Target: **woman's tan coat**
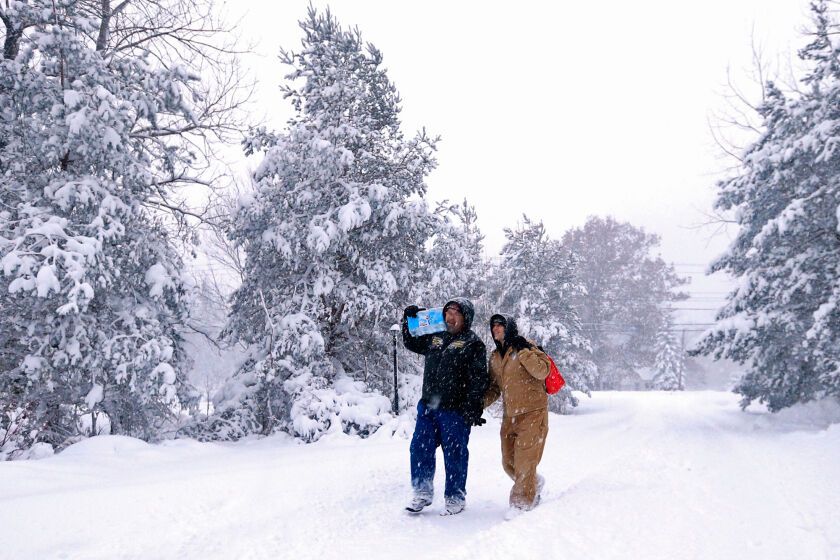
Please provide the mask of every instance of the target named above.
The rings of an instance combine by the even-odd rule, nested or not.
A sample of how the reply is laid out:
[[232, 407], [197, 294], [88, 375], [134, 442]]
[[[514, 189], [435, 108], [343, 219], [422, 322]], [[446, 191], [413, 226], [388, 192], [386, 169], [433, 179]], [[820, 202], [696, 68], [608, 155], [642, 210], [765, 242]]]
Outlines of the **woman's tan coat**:
[[497, 400], [501, 394], [503, 400], [504, 416], [510, 417], [547, 407], [548, 402], [544, 379], [549, 375], [550, 363], [548, 357], [537, 348], [516, 351], [509, 347], [503, 357], [497, 349], [492, 352], [489, 362], [489, 369], [491, 384], [485, 396], [485, 408]]

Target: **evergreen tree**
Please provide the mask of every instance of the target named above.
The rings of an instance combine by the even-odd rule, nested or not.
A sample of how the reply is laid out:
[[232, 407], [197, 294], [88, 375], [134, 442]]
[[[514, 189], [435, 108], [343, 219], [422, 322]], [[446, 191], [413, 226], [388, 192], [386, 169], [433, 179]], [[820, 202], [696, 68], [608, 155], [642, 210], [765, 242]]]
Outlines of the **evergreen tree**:
[[523, 335], [537, 341], [554, 360], [567, 382], [566, 388], [550, 400], [550, 405], [554, 410], [564, 409], [566, 404], [577, 405], [570, 391], [577, 390], [588, 393], [593, 385], [597, 369], [591, 358], [590, 344], [582, 329], [576, 303], [584, 293], [584, 288], [577, 277], [578, 257], [566, 249], [556, 240], [549, 239], [542, 222], [534, 223], [523, 215], [523, 223], [515, 229], [505, 229], [507, 241], [502, 250], [499, 265], [494, 273], [492, 281], [496, 311], [510, 312], [516, 319]]
[[438, 215], [441, 219], [433, 239], [432, 246], [427, 256], [428, 283], [421, 281], [417, 288], [422, 292], [416, 300], [431, 305], [441, 305], [448, 299], [458, 296], [464, 296], [476, 303], [484, 297], [486, 289], [488, 266], [483, 256], [483, 236], [477, 225], [477, 215], [474, 207], [465, 199], [460, 205], [441, 204]]
[[[34, 0], [5, 3], [0, 12], [6, 30], [4, 56], [0, 64], [0, 246], [3, 362], [8, 362], [0, 373], [0, 402], [28, 425], [22, 447], [38, 441], [61, 447], [88, 429], [95, 434], [97, 418], [108, 422], [112, 432], [154, 440], [179, 407], [192, 403], [196, 395], [185, 381], [185, 360], [179, 330], [187, 315], [186, 287], [181, 275], [183, 265], [169, 228], [172, 215], [160, 211], [180, 209], [171, 201], [177, 186], [190, 184], [196, 152], [183, 134], [206, 125], [193, 102], [195, 76], [186, 67], [161, 58], [158, 30], [143, 27], [150, 13], [177, 27], [178, 21], [161, 14], [165, 2], [140, 11], [124, 1], [113, 13], [108, 2]], [[137, 24], [131, 31], [133, 47], [126, 46], [119, 25]]]
[[685, 363], [685, 355], [672, 330], [670, 318], [667, 318], [656, 336], [653, 386], [658, 390], [684, 390]]
[[733, 244], [711, 267], [712, 271], [725, 270], [740, 280], [717, 317], [717, 325], [704, 335], [696, 352], [729, 358], [746, 365], [747, 371], [736, 388], [745, 407], [755, 400], [766, 403], [771, 411], [825, 396], [840, 394], [840, 212], [840, 155], [837, 150], [840, 133], [840, 49], [836, 42], [838, 27], [829, 16], [827, 2], [812, 4], [815, 24], [814, 40], [799, 55], [812, 67], [803, 81], [807, 89], [798, 97], [788, 98], [771, 83], [767, 85], [766, 101], [760, 109], [764, 122], [761, 137], [748, 149], [737, 175], [718, 184], [717, 208], [734, 213], [741, 228]]
[[[390, 391], [390, 325], [394, 323], [424, 271], [424, 245], [437, 228], [438, 218], [426, 207], [424, 178], [435, 167], [435, 141], [422, 133], [407, 140], [400, 129], [398, 92], [382, 67], [382, 53], [363, 41], [358, 30], [344, 30], [328, 11], [322, 15], [312, 8], [300, 25], [305, 34], [300, 53], [283, 51], [282, 60], [293, 68], [282, 90], [297, 112], [282, 134], [255, 130], [245, 145], [249, 153], [264, 149], [265, 156], [254, 176], [256, 192], [237, 215], [231, 236], [244, 246], [246, 259], [243, 284], [234, 294], [227, 332], [231, 339], [253, 345], [254, 359], [225, 394], [211, 430], [224, 437], [236, 437], [249, 431], [284, 430], [306, 440], [315, 440], [329, 428], [366, 433], [382, 422], [389, 409], [389, 401], [375, 391]], [[357, 413], [365, 401], [367, 414]]]
[[673, 267], [651, 253], [659, 244], [658, 237], [628, 223], [619, 222], [613, 218], [590, 217], [582, 228], [571, 229], [563, 236], [563, 245], [580, 257], [578, 276], [586, 291], [579, 303], [583, 331], [592, 344], [592, 358], [599, 370], [599, 382], [615, 389], [624, 375], [653, 364], [657, 328], [666, 318], [668, 311], [665, 303], [687, 299], [687, 294], [675, 290], [688, 281], [678, 277]]

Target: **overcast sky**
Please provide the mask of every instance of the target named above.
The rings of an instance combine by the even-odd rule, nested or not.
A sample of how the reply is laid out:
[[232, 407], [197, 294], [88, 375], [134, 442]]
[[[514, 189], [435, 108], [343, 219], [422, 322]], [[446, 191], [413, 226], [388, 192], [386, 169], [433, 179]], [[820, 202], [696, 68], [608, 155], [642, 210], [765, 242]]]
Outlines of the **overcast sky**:
[[[476, 206], [489, 254], [496, 254], [504, 242], [503, 228], [515, 226], [523, 213], [546, 224], [549, 233], [558, 238], [568, 228], [582, 225], [589, 215], [611, 215], [661, 235], [663, 257], [694, 277], [692, 292], [696, 297], [721, 291], [723, 282], [700, 278], [701, 268], [725, 248], [730, 238], [696, 226], [704, 222], [713, 202], [715, 180], [728, 162], [722, 160], [709, 132], [708, 119], [720, 105], [729, 67], [735, 82], [748, 89], [752, 36], [768, 55], [788, 56], [806, 43], [800, 32], [808, 20], [805, 0], [709, 0], [691, 3], [658, 0], [545, 3], [521, 1], [504, 4], [427, 0], [423, 2], [365, 1], [313, 2], [318, 7], [329, 5], [342, 24], [358, 26], [364, 37], [383, 52], [385, 64], [403, 99], [403, 124], [407, 134], [421, 127], [441, 136], [439, 166], [428, 179], [431, 200], [466, 198]], [[305, 16], [308, 0], [251, 0], [228, 8], [241, 20], [240, 31], [256, 44], [257, 55], [248, 59], [259, 81], [256, 110], [280, 128], [289, 112], [277, 89], [284, 73], [276, 55], [280, 46], [297, 49], [302, 35], [296, 21]]]

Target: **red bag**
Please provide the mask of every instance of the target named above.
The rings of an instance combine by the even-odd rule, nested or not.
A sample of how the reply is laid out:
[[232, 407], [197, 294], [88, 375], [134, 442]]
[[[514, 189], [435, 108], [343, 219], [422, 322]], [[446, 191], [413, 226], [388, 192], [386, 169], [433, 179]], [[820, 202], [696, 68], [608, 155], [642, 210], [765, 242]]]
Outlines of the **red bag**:
[[550, 369], [549, 374], [545, 381], [546, 392], [549, 394], [554, 394], [561, 390], [565, 383], [565, 381], [555, 363], [551, 357], [547, 355], [550, 362]]

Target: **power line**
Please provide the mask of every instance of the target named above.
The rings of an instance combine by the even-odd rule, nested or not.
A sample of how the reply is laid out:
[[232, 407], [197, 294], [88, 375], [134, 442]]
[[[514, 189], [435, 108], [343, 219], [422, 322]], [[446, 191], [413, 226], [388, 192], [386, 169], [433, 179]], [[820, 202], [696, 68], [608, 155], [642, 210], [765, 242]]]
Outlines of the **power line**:
[[[600, 328], [609, 328], [628, 329], [639, 330], [639, 326], [629, 323], [612, 323], [596, 322], [594, 323], [580, 323], [581, 326], [595, 327]], [[683, 323], [672, 323], [671, 327], [678, 327], [685, 326], [689, 327], [696, 326], [712, 326], [718, 324], [713, 322], [708, 323], [706, 322], [687, 322]]]

